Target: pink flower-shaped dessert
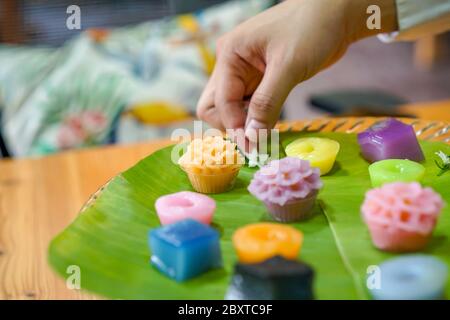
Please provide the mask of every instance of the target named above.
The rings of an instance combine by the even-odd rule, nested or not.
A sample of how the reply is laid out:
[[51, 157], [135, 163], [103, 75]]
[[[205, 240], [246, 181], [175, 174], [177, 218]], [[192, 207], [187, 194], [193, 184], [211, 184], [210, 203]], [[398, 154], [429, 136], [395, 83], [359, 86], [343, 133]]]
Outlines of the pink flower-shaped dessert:
[[309, 161], [303, 160], [293, 157], [287, 157], [280, 160], [274, 160], [256, 172], [248, 188], [249, 192], [253, 194], [255, 197], [264, 202], [275, 219], [284, 222], [300, 220], [306, 217], [313, 207], [317, 191], [322, 187], [322, 183], [320, 179], [320, 169], [311, 167]]
[[320, 172], [318, 168], [311, 168], [308, 161], [292, 157], [287, 157], [280, 160], [273, 160], [267, 165], [261, 168], [254, 176], [248, 188], [249, 191], [257, 198], [262, 201], [282, 205], [286, 204], [289, 200], [301, 199], [305, 198], [315, 190], [319, 190], [322, 186], [320, 178]]
[[216, 206], [215, 201], [211, 198], [205, 195], [188, 191], [183, 191], [159, 197], [156, 202], [155, 205], [156, 210], [162, 225], [171, 224], [189, 218], [205, 224], [209, 224], [211, 223]]
[[408, 183], [397, 182], [386, 184], [379, 188], [372, 189], [366, 193], [365, 200], [361, 209], [364, 220], [368, 226], [375, 246], [383, 250], [400, 252], [405, 251], [414, 251], [419, 250], [426, 245], [436, 224], [439, 215], [443, 206], [443, 201], [439, 194], [435, 192], [430, 188], [424, 188], [418, 183]]

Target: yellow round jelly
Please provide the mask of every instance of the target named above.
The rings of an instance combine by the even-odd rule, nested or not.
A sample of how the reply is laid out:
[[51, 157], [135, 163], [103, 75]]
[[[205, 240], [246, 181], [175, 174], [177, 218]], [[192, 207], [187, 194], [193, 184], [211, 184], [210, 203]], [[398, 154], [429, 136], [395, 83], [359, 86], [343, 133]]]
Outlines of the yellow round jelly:
[[257, 263], [278, 255], [288, 259], [296, 259], [300, 251], [303, 240], [303, 234], [299, 231], [289, 226], [272, 223], [258, 223], [248, 225], [237, 230], [234, 234], [232, 240], [240, 262], [245, 263]]
[[301, 159], [310, 161], [311, 166], [319, 168], [322, 176], [323, 175], [327, 174], [332, 168], [340, 148], [339, 142], [326, 138], [310, 137], [300, 138], [288, 144], [285, 150], [286, 155], [292, 157], [297, 157]]

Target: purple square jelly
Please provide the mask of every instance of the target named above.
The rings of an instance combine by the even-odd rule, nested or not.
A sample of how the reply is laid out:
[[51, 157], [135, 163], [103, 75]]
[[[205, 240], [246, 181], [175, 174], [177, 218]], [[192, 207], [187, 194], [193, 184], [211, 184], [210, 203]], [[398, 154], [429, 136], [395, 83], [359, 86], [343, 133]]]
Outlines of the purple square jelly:
[[149, 231], [149, 243], [151, 251], [151, 263], [160, 271], [169, 277], [179, 281], [183, 281], [194, 277], [211, 269], [220, 267], [222, 264], [218, 232], [209, 226], [198, 222], [192, 219], [187, 219]]
[[360, 146], [362, 155], [367, 161], [372, 162], [388, 159], [406, 159], [419, 162], [424, 160], [424, 155], [419, 144], [414, 130], [412, 126], [403, 123], [393, 118], [390, 118], [377, 124], [358, 134], [358, 142]]

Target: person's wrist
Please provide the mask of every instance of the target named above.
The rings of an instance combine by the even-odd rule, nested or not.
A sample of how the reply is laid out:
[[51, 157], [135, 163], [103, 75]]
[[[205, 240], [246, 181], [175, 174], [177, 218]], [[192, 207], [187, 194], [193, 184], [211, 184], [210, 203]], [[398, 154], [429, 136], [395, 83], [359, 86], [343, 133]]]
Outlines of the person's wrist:
[[[397, 13], [395, 0], [342, 0], [348, 17], [347, 24], [347, 31], [351, 42], [357, 41], [361, 39], [383, 33], [393, 32], [398, 30]], [[377, 5], [380, 9], [381, 19], [380, 28], [369, 28], [367, 21], [372, 14], [367, 12], [367, 10], [371, 5]]]

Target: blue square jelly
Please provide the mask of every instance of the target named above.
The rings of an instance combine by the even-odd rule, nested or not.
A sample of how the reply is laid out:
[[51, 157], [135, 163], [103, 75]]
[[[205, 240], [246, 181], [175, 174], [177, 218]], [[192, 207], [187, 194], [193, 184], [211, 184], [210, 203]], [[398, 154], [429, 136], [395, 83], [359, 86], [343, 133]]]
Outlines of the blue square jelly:
[[151, 262], [158, 270], [177, 281], [183, 281], [194, 277], [212, 268], [216, 268], [221, 267], [222, 263], [219, 241], [219, 233], [211, 227], [191, 219], [187, 219], [149, 231], [149, 243], [151, 251]]

